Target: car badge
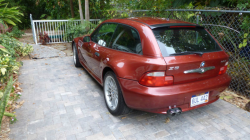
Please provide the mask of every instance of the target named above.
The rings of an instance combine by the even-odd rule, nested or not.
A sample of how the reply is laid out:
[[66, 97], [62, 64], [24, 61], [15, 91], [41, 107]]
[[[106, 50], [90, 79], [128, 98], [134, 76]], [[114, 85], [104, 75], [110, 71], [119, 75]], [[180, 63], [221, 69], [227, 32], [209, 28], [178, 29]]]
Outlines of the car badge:
[[205, 69], [203, 68], [201, 68], [201, 73], [204, 73], [205, 71]]
[[200, 67], [204, 67], [205, 66], [205, 62], [203, 62], [205, 61], [201, 62]]

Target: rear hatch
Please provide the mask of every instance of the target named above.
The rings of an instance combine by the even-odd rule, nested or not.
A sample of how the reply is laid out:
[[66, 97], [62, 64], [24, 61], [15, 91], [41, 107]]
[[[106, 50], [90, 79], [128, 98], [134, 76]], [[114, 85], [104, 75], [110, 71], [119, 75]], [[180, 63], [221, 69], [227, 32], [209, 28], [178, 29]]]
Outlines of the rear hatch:
[[228, 55], [223, 51], [219, 45], [214, 39], [203, 27], [190, 25], [180, 26], [170, 26], [153, 29], [156, 39], [161, 50], [163, 56], [167, 64], [167, 68], [166, 75], [172, 75], [174, 78], [174, 84], [178, 84], [195, 81], [211, 78], [219, 75], [219, 70], [227, 64], [228, 59]]

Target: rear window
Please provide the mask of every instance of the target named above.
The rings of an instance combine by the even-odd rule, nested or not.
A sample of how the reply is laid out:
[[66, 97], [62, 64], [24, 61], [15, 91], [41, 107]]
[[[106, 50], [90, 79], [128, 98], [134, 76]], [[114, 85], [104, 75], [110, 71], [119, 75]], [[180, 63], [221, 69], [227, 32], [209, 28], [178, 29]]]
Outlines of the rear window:
[[217, 43], [216, 42], [205, 29], [201, 28], [157, 28], [153, 30], [153, 31], [161, 51], [164, 57], [169, 56], [172, 54], [181, 54], [181, 53], [185, 54], [185, 52], [200, 52], [204, 53], [208, 52], [221, 51], [221, 49]]

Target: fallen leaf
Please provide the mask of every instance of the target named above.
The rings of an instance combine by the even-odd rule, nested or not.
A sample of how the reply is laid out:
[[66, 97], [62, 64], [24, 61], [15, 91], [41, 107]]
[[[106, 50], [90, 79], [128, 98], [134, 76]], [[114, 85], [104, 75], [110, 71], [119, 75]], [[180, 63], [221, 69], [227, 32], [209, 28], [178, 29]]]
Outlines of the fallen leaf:
[[77, 75], [80, 76], [81, 76], [81, 74]]
[[123, 117], [120, 119], [125, 119], [127, 117]]
[[168, 117], [166, 120], [165, 118], [165, 123], [171, 122], [170, 121], [170, 119]]
[[45, 65], [48, 65], [48, 63], [45, 63]]
[[22, 104], [26, 101], [22, 100], [24, 101], [19, 102], [19, 105], [24, 105]]
[[16, 108], [17, 109], [21, 107], [20, 105], [17, 105]]

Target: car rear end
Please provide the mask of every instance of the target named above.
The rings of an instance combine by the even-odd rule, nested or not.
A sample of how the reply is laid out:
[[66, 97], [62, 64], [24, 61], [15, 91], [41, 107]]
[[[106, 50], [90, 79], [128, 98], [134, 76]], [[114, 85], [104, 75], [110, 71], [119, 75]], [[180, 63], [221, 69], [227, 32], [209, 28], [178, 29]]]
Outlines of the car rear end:
[[229, 57], [223, 50], [217, 41], [203, 27], [190, 24], [185, 25], [181, 24], [181, 25], [176, 24], [171, 26], [168, 25], [152, 28], [152, 30], [155, 36], [158, 46], [153, 46], [160, 48], [163, 58], [166, 63], [166, 71], [157, 71], [157, 70], [144, 73], [138, 82], [135, 81], [128, 83], [139, 88], [128, 88], [122, 84], [121, 85], [127, 97], [133, 97], [126, 101], [127, 105], [133, 108], [158, 113], [167, 113], [167, 111], [186, 111], [200, 107], [214, 102], [219, 99], [219, 94], [229, 86], [231, 79], [226, 73]]

